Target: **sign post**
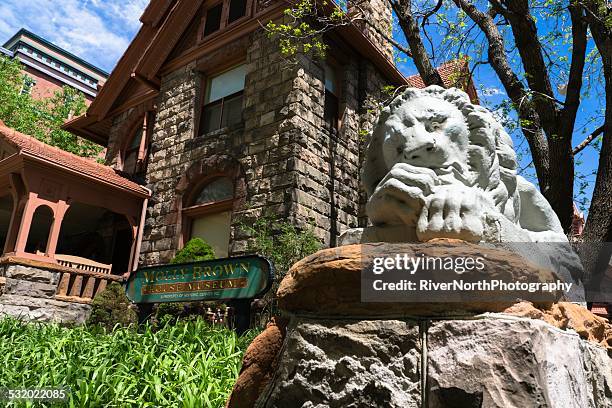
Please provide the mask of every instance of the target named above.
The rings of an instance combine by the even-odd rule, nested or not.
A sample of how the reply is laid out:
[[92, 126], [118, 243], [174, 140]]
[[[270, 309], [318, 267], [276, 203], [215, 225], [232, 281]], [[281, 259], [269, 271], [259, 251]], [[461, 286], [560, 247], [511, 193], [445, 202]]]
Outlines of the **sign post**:
[[258, 256], [242, 256], [235, 257], [179, 264], [171, 264], [140, 268], [133, 273], [128, 280], [126, 288], [126, 295], [133, 303], [144, 304], [174, 302], [232, 300], [236, 307], [236, 331], [240, 333], [248, 329], [249, 322], [250, 304], [252, 299], [260, 297], [269, 290], [272, 285], [274, 274], [273, 266], [268, 259]]

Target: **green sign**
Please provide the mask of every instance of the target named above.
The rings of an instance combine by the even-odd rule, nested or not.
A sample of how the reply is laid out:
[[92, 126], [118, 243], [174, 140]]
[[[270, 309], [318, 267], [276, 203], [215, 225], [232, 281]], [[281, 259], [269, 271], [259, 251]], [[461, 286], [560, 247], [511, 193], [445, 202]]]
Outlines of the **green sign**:
[[245, 299], [261, 297], [271, 286], [273, 279], [273, 268], [270, 262], [265, 258], [257, 256], [244, 256], [181, 264], [171, 264], [138, 269], [129, 278], [126, 290], [127, 297], [134, 303], [158, 303], [188, 301], [209, 300]]

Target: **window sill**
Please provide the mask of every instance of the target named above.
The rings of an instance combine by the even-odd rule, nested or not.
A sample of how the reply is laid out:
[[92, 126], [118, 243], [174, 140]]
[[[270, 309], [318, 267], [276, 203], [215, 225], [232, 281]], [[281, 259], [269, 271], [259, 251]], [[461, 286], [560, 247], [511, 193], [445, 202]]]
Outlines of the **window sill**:
[[221, 135], [230, 133], [238, 130], [242, 130], [244, 127], [244, 123], [234, 125], [225, 127], [205, 133], [196, 136], [196, 138], [208, 138]]

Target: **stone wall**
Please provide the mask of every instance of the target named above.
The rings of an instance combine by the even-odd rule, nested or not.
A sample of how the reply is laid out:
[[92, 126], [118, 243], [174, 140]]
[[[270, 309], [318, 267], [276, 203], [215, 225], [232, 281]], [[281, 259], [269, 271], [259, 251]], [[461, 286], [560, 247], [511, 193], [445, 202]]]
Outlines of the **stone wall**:
[[[230, 254], [239, 254], [247, 251], [249, 238], [240, 229], [241, 223], [250, 223], [267, 213], [286, 219], [299, 226], [312, 225], [316, 233], [326, 245], [335, 245], [337, 236], [346, 229], [357, 226], [360, 209], [359, 168], [363, 129], [370, 129], [378, 111], [370, 109], [367, 100], [380, 97], [381, 77], [371, 65], [352, 55], [343, 67], [340, 105], [344, 112], [341, 130], [334, 136], [323, 130], [324, 76], [322, 62], [301, 56], [294, 65], [280, 56], [277, 44], [261, 31], [257, 31], [200, 60], [162, 77], [160, 93], [156, 101], [157, 113], [152, 137], [147, 174], [147, 186], [154, 193], [148, 209], [140, 262], [146, 265], [168, 262], [180, 245], [182, 231], [181, 206], [186, 185], [197, 181], [194, 174], [203, 177], [212, 172], [211, 161], [225, 168], [238, 168], [231, 173], [243, 175], [245, 191], [235, 192], [238, 199], [233, 208]], [[196, 135], [200, 93], [203, 85], [202, 71], [213, 70], [229, 51], [233, 56], [243, 53], [248, 68], [243, 98], [243, 125], [202, 135]], [[116, 119], [113, 129], [120, 129], [123, 121], [133, 113], [128, 113]]]
[[55, 300], [54, 296], [59, 282], [60, 272], [17, 264], [1, 264], [0, 269], [0, 316], [9, 316], [30, 321], [37, 321], [81, 324], [85, 322], [91, 309], [90, 305]]
[[[392, 12], [390, 2], [382, 0], [354, 0], [348, 1], [349, 11], [352, 11], [363, 17], [363, 20], [357, 20], [355, 24], [373, 44], [377, 46], [381, 51], [389, 60], [393, 61], [393, 47], [389, 41], [384, 36], [392, 37]], [[364, 23], [367, 19], [368, 24]]]

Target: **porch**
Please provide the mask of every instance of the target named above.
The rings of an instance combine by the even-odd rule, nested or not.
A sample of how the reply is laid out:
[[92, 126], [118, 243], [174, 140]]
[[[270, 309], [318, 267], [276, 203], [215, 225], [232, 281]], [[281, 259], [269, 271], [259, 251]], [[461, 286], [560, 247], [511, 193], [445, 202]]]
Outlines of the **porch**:
[[137, 265], [144, 215], [150, 193], [147, 189], [119, 175], [111, 168], [47, 145], [33, 138], [6, 127], [0, 121], [0, 246], [3, 262], [29, 263], [33, 262], [48, 266], [60, 274], [54, 299], [80, 303], [87, 303], [111, 281], [122, 281]]

